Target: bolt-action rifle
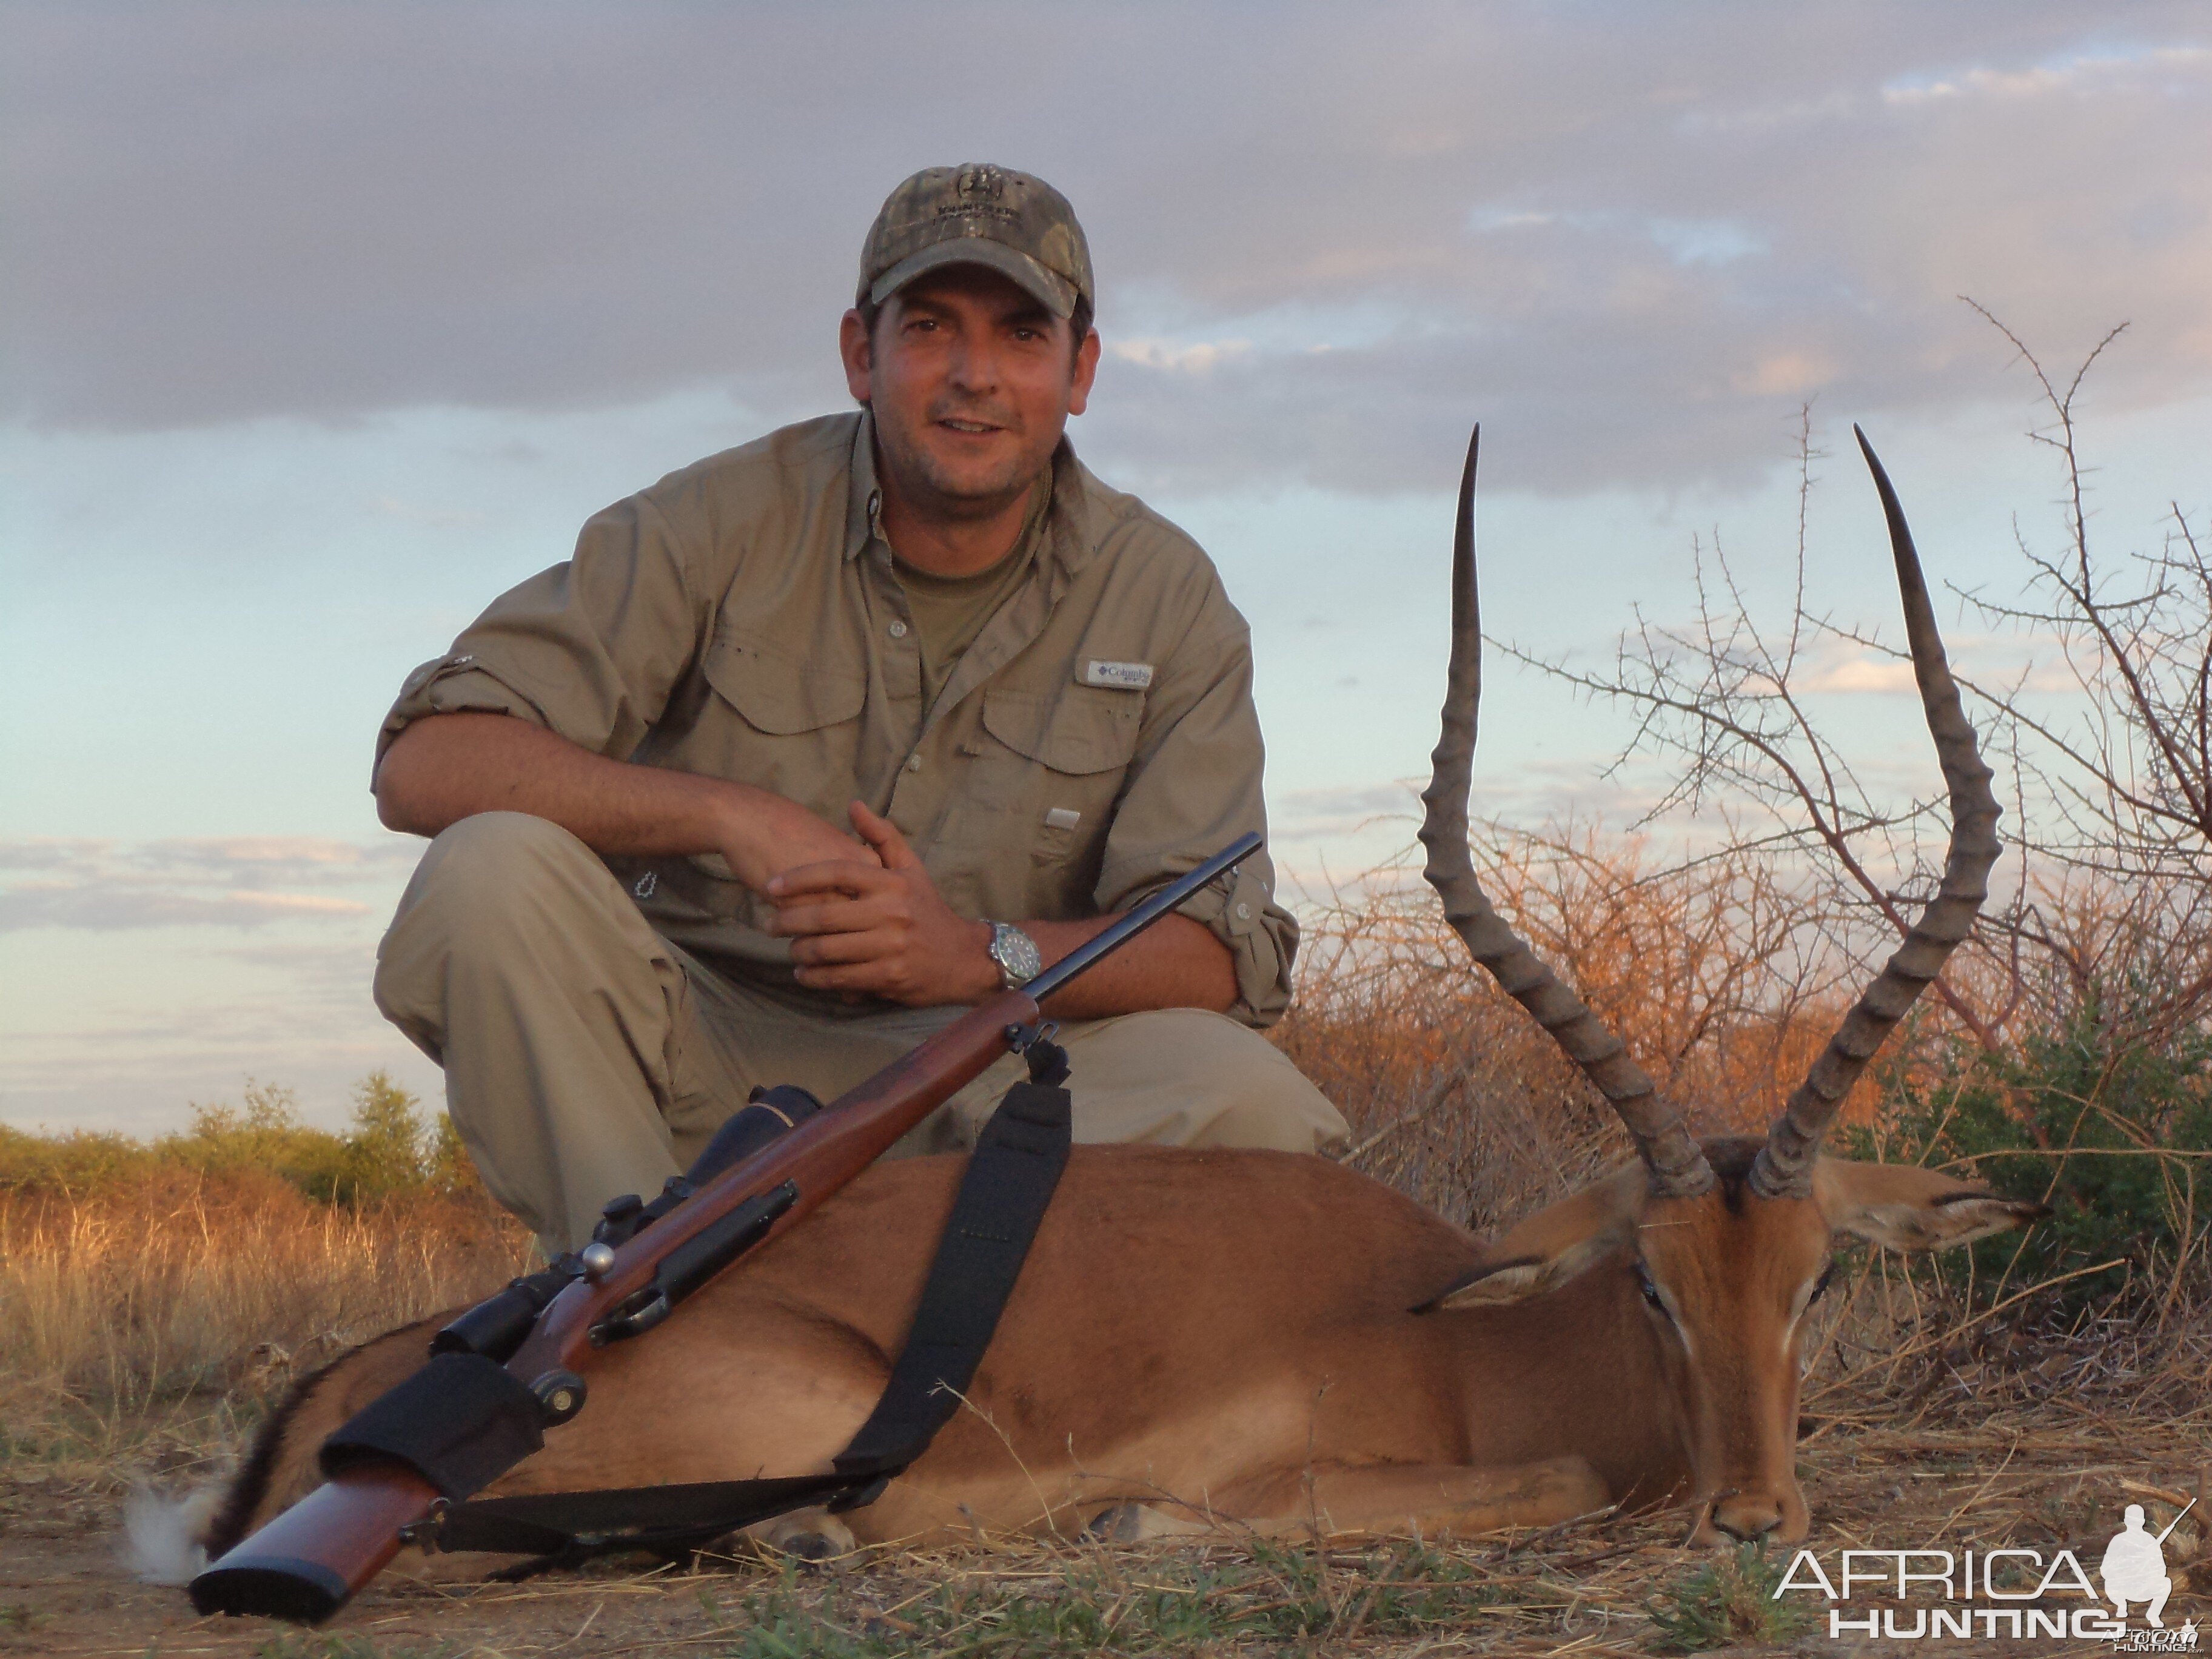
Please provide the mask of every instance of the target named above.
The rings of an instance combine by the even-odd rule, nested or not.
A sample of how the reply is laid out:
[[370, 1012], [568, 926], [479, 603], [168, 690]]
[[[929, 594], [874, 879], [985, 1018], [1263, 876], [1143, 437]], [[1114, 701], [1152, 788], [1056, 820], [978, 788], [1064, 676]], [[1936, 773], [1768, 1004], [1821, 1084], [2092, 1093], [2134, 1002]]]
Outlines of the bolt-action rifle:
[[[593, 1359], [608, 1344], [642, 1334], [742, 1255], [792, 1228], [999, 1058], [1036, 1040], [1043, 1001], [1255, 851], [1261, 837], [1249, 834], [1130, 911], [1023, 987], [1001, 993], [757, 1151], [738, 1151], [750, 1126], [733, 1121], [652, 1206], [618, 1201], [591, 1244], [465, 1313], [438, 1333], [430, 1364], [356, 1418], [323, 1448], [325, 1482], [198, 1575], [190, 1591], [199, 1612], [267, 1614], [318, 1623], [337, 1611], [459, 1497], [489, 1484], [542, 1445], [542, 1430], [568, 1422], [584, 1408]], [[425, 1455], [421, 1422], [427, 1416], [444, 1419], [451, 1431]], [[386, 1449], [380, 1436], [406, 1442], [409, 1461]]]

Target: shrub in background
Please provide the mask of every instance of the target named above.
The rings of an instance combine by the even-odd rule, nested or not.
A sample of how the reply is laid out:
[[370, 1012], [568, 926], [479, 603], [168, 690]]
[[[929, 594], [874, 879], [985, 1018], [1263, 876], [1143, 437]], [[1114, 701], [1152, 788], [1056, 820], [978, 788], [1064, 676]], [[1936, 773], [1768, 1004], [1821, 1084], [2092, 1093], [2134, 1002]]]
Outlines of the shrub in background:
[[2129, 1293], [2164, 1299], [2208, 1267], [2206, 1199], [2212, 1199], [2212, 1032], [2190, 1026], [2151, 1044], [2118, 1033], [2094, 1001], [2051, 1030], [2027, 1032], [2009, 1052], [1995, 1056], [1960, 1049], [1942, 1074], [1923, 1080], [1899, 1079], [1894, 1103], [1875, 1126], [1853, 1132], [1855, 1155], [1954, 1170], [1985, 1182], [2007, 1195], [2050, 1204], [2055, 1213], [2026, 1232], [1983, 1239], [1966, 1253], [1930, 1258], [1934, 1270], [1990, 1283], [2002, 1277], [2016, 1289], [2110, 1261], [2120, 1264], [2070, 1279], [2052, 1292], [2067, 1310]]
[[477, 1298], [530, 1264], [532, 1242], [483, 1192], [444, 1114], [434, 1117], [380, 1071], [356, 1086], [351, 1124], [339, 1133], [302, 1124], [290, 1090], [251, 1082], [240, 1103], [194, 1107], [191, 1127], [147, 1143], [114, 1133], [44, 1137], [0, 1129], [0, 1445], [58, 1449], [98, 1444], [160, 1404], [213, 1391], [237, 1410], [256, 1411], [297, 1375], [392, 1325]]
[[165, 1171], [184, 1170], [210, 1182], [274, 1176], [313, 1201], [349, 1205], [393, 1194], [480, 1192], [480, 1184], [447, 1114], [427, 1114], [416, 1097], [380, 1068], [356, 1085], [351, 1127], [339, 1133], [303, 1124], [293, 1090], [248, 1079], [241, 1104], [193, 1105], [191, 1127], [145, 1143], [121, 1134], [83, 1132], [52, 1138], [0, 1127], [0, 1193], [94, 1194], [153, 1179]]

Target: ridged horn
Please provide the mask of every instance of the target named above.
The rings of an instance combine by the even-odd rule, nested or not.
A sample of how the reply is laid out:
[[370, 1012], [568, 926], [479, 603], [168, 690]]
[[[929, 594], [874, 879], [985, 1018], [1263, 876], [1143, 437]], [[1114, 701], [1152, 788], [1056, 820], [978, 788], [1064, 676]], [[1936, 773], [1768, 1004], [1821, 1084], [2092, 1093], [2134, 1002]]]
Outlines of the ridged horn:
[[1901, 944], [1850, 1011], [1773, 1124], [1749, 1177], [1754, 1191], [1767, 1198], [1808, 1195], [1820, 1143], [1850, 1090], [1893, 1030], [1969, 933], [1987, 893], [1988, 876], [2002, 848], [1994, 830], [2001, 810], [1948, 662], [1911, 535], [1891, 482], [1863, 431], [1853, 428], [1881, 500], [1888, 526], [1916, 681], [1951, 799], [1952, 831], [1941, 886]]
[[1427, 851], [1425, 877], [1442, 898], [1447, 920], [1475, 958], [1556, 1042], [1620, 1114], [1650, 1172], [1653, 1195], [1680, 1198], [1704, 1192], [1714, 1184], [1711, 1171], [1679, 1114], [1661, 1101], [1651, 1079], [1631, 1060], [1619, 1040], [1498, 916], [1479, 884], [1469, 851], [1468, 808], [1480, 693], [1481, 647], [1474, 534], [1474, 504], [1480, 434], [1478, 424], [1470, 442], [1460, 489], [1453, 562], [1452, 628], [1447, 690], [1419, 837]]

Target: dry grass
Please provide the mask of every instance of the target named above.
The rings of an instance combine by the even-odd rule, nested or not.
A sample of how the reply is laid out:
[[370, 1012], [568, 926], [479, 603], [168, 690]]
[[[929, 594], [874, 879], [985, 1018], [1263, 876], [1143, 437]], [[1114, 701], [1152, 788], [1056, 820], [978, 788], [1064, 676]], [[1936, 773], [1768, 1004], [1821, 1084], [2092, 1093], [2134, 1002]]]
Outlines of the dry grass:
[[[74, 1601], [65, 1590], [16, 1603], [40, 1653], [184, 1651], [271, 1659], [448, 1659], [562, 1654], [712, 1656], [714, 1659], [920, 1659], [921, 1655], [1028, 1656], [1651, 1654], [1690, 1649], [1831, 1652], [1817, 1602], [1775, 1603], [1765, 1592], [1780, 1565], [1774, 1558], [1721, 1560], [1680, 1548], [1680, 1516], [1601, 1516], [1531, 1534], [1461, 1541], [1370, 1540], [1103, 1548], [1076, 1542], [992, 1542], [952, 1552], [886, 1549], [812, 1570], [769, 1558], [706, 1559], [686, 1569], [611, 1562], [518, 1585], [439, 1586], [387, 1575], [325, 1633], [184, 1618], [173, 1592], [137, 1590]], [[2058, 1416], [2049, 1399], [1966, 1414], [1951, 1407], [1915, 1426], [1815, 1427], [1800, 1462], [1820, 1514], [1815, 1543], [1829, 1558], [1840, 1547], [2069, 1546], [2094, 1563], [2121, 1501], [2146, 1502], [2161, 1524], [2194, 1492], [2189, 1460], [2206, 1449], [2205, 1416], [2136, 1415], [2125, 1386], [2092, 1382], [2078, 1411]], [[2203, 1620], [2211, 1559], [2192, 1516], [2168, 1539], [2167, 1564], [2190, 1581], [2169, 1611]], [[1983, 1644], [1976, 1653], [2055, 1651]]]
[[157, 1425], [213, 1413], [215, 1432], [250, 1419], [294, 1376], [390, 1326], [484, 1292], [520, 1271], [529, 1245], [523, 1231], [479, 1198], [392, 1198], [354, 1208], [314, 1202], [274, 1177], [210, 1177], [174, 1170], [83, 1195], [46, 1193], [0, 1196], [0, 1431], [15, 1456], [121, 1453]]

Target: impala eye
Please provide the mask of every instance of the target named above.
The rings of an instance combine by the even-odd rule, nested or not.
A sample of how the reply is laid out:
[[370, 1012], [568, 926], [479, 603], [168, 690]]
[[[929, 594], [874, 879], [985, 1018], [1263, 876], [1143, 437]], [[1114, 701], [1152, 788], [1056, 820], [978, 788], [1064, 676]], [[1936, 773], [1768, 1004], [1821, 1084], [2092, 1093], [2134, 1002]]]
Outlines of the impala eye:
[[1644, 1300], [1663, 1316], [1671, 1317], [1656, 1285], [1647, 1268], [1639, 1263], [1636, 1269], [1639, 1290]]

